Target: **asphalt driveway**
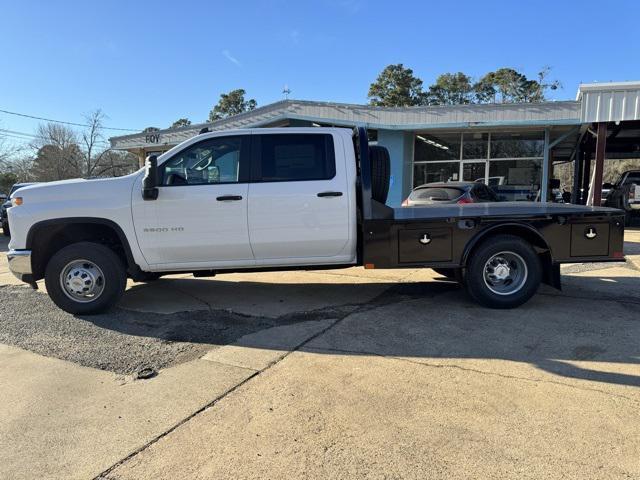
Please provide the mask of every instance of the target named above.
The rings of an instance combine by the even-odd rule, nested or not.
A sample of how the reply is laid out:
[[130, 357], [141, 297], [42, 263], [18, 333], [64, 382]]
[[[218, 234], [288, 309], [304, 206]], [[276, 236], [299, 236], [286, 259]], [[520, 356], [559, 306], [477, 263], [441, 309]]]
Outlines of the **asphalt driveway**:
[[[640, 273], [633, 264], [565, 267], [563, 292], [545, 288], [529, 303], [515, 311], [491, 311], [474, 305], [455, 283], [445, 281], [429, 270], [308, 272], [232, 275], [204, 279], [177, 276], [147, 285], [131, 284], [119, 309], [101, 316], [74, 317], [56, 309], [45, 294], [14, 283], [1, 262], [0, 283], [0, 474], [2, 478], [472, 478], [640, 478], [640, 364]], [[628, 234], [627, 252], [640, 252], [640, 232]]]

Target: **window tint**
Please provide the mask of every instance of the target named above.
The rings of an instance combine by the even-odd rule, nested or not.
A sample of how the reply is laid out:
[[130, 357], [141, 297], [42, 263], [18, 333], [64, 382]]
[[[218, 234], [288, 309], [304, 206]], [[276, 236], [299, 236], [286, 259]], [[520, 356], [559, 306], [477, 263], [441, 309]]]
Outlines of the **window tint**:
[[198, 143], [178, 153], [162, 165], [162, 185], [176, 185], [213, 184], [224, 183], [235, 183], [239, 181], [240, 171], [241, 145], [242, 141], [241, 137], [221, 137]]
[[298, 181], [332, 179], [335, 175], [335, 163], [333, 141], [332, 136], [328, 134], [274, 134], [270, 135], [260, 135], [261, 145], [260, 149], [259, 172], [257, 172], [258, 181], [268, 182], [281, 181]]

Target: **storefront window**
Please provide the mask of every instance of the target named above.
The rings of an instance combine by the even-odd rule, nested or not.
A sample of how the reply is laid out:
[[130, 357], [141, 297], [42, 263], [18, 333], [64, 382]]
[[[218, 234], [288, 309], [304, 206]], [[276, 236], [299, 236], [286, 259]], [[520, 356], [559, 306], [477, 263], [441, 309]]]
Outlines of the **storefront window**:
[[415, 138], [415, 150], [414, 159], [416, 162], [425, 161], [451, 160], [460, 160], [460, 147], [461, 133], [454, 133], [452, 134], [439, 134], [435, 135], [429, 134], [418, 134]]
[[539, 189], [542, 160], [539, 158], [534, 160], [494, 160], [489, 162], [489, 184], [503, 200], [513, 201], [530, 200], [534, 200]]
[[490, 158], [523, 158], [542, 157], [544, 148], [544, 136], [543, 132], [528, 132], [518, 133], [515, 132], [511, 133], [491, 133], [491, 139]]
[[486, 133], [474, 133], [470, 132], [463, 134], [463, 159], [486, 159], [488, 152], [489, 135]]
[[415, 136], [414, 175], [413, 187], [428, 183], [454, 181], [478, 181], [487, 182], [503, 200], [517, 201], [535, 199], [540, 186], [541, 169], [544, 144], [544, 135], [542, 131], [498, 132], [487, 133], [470, 131], [447, 133], [420, 133]]
[[459, 181], [459, 162], [429, 162], [431, 163], [414, 164], [414, 186], [424, 185], [423, 184], [436, 182]]

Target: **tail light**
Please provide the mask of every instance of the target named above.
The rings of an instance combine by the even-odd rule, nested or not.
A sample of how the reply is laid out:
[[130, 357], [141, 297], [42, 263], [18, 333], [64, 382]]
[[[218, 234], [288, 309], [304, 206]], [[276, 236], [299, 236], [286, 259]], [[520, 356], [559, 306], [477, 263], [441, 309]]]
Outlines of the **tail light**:
[[409, 201], [408, 196], [401, 204], [401, 206], [405, 207], [409, 206]]
[[456, 203], [460, 205], [474, 203], [473, 200], [465, 196], [464, 196], [460, 198]]

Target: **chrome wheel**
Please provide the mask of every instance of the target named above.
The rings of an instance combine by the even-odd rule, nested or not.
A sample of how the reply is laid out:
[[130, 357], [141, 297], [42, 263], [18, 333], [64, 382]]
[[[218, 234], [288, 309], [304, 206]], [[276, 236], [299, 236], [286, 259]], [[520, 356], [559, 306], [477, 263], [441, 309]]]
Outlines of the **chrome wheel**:
[[498, 295], [510, 295], [516, 293], [525, 285], [528, 275], [527, 265], [523, 258], [514, 252], [504, 251], [493, 255], [485, 264], [483, 274], [485, 284], [489, 290]]
[[86, 303], [96, 300], [104, 292], [105, 280], [104, 275], [101, 269], [91, 261], [80, 259], [68, 263], [62, 270], [60, 276], [60, 284], [64, 293], [75, 302]]

